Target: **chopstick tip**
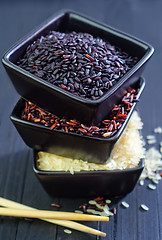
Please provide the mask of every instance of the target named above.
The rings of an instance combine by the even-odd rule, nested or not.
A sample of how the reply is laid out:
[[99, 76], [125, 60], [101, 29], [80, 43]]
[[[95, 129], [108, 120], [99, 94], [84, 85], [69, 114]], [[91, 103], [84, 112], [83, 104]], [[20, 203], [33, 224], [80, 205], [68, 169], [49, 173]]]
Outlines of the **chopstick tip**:
[[106, 237], [106, 233], [103, 232], [99, 235], [102, 237]]
[[109, 221], [109, 217], [105, 217], [104, 220], [108, 222]]

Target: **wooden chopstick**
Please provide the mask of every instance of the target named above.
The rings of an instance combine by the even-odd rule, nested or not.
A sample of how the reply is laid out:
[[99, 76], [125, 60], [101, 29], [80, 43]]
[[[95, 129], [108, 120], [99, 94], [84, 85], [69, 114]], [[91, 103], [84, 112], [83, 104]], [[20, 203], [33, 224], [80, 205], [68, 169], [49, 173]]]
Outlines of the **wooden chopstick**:
[[69, 220], [88, 221], [108, 221], [108, 217], [99, 216], [87, 214], [82, 214], [70, 212], [49, 211], [41, 210], [33, 210], [15, 209], [8, 209], [1, 207], [0, 210], [0, 215], [7, 216], [19, 217], [36, 218], [45, 218], [63, 220]]
[[[100, 231], [86, 226], [79, 223], [73, 222], [75, 221], [63, 220], [50, 219], [44, 218], [40, 218], [39, 216], [39, 219], [55, 224], [66, 227], [76, 230], [88, 233], [95, 235], [101, 236], [102, 237], [106, 237], [106, 233]], [[6, 207], [12, 209], [32, 210], [39, 211], [39, 210], [30, 207], [13, 201], [3, 198], [0, 197], [0, 205], [4, 207]]]
[[6, 216], [17, 217], [37, 218], [46, 218], [64, 220], [69, 220], [88, 221], [108, 221], [108, 218], [106, 217], [92, 215], [88, 214], [84, 214], [68, 212], [47, 211], [43, 210], [33, 210], [15, 209], [8, 209], [1, 207], [0, 210], [0, 215]]

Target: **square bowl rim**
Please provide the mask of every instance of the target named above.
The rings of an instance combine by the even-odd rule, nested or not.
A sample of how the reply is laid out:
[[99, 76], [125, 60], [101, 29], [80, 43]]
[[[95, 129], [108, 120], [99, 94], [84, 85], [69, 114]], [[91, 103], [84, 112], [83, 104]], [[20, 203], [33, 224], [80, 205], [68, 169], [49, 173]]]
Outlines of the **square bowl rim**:
[[[74, 10], [64, 9], [66, 10], [61, 10], [56, 13], [50, 17], [41, 24], [36, 27], [31, 31], [14, 44], [4, 55], [1, 60], [4, 65], [29, 78], [38, 83], [50, 89], [58, 92], [68, 97], [77, 101], [77, 102], [81, 102], [85, 104], [97, 105], [101, 103], [106, 99], [112, 95], [116, 90], [122, 86], [124, 82], [134, 74], [152, 55], [154, 51], [154, 48], [149, 44], [131, 35], [121, 31], [108, 25], [87, 16], [83, 14], [73, 11]], [[72, 14], [81, 18], [85, 20], [85, 19], [94, 24], [97, 24], [98, 28], [104, 28], [113, 33], [121, 36], [130, 41], [137, 42], [133, 44], [139, 44], [145, 46], [146, 50], [146, 51], [142, 58], [126, 73], [125, 73], [123, 77], [102, 96], [99, 99], [95, 100], [84, 98], [76, 95], [59, 87], [54, 85], [39, 77], [38, 77], [24, 69], [20, 67], [11, 61], [9, 59], [12, 54], [18, 49], [22, 46], [31, 38], [53, 23], [56, 19], [67, 14]]]

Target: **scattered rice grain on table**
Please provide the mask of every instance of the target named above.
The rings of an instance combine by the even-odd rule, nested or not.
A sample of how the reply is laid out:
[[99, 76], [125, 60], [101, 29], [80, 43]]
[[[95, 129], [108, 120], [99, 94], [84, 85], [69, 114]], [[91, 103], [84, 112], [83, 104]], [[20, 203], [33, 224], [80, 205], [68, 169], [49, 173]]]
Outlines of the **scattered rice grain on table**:
[[160, 134], [162, 133], [162, 127], [160, 126], [159, 126], [153, 130], [155, 131], [153, 132]]
[[144, 180], [140, 180], [139, 182], [140, 186], [143, 186], [144, 184]]
[[152, 184], [148, 184], [148, 188], [152, 190], [155, 190], [156, 189], [156, 185]]
[[144, 157], [145, 151], [143, 139], [138, 130], [142, 129], [143, 124], [137, 112], [135, 111], [132, 116], [125, 130], [120, 138], [115, 145], [112, 151], [111, 155], [106, 164], [101, 164], [89, 163], [86, 161], [58, 156], [58, 155], [42, 152], [38, 152], [39, 159], [37, 161], [37, 165], [38, 169], [42, 170], [51, 171], [70, 171], [72, 175], [75, 172], [82, 171], [107, 170], [120, 169], [133, 168], [138, 166], [140, 159]]
[[109, 217], [114, 215], [115, 213], [116, 215], [116, 208], [110, 209], [109, 204], [111, 204], [111, 200], [107, 199], [106, 201], [104, 198], [105, 197], [98, 197], [94, 199], [89, 201], [89, 202], [79, 206], [79, 210], [80, 208], [83, 212], [84, 213], [94, 214], [96, 215], [105, 216]]
[[143, 210], [148, 211], [149, 209], [145, 204], [141, 204], [141, 206], [140, 206]]
[[159, 182], [159, 180], [153, 179], [152, 182], [157, 185]]
[[147, 143], [151, 145], [152, 144], [156, 143], [156, 139], [150, 139], [150, 141], [149, 139]]
[[156, 143], [156, 139], [155, 135], [148, 135], [146, 136], [147, 142], [148, 144], [152, 144]]
[[127, 202], [123, 201], [122, 201], [121, 205], [125, 208], [129, 208], [129, 204]]
[[64, 229], [64, 232], [67, 234], [72, 234], [72, 231], [68, 229]]
[[148, 135], [145, 137], [149, 140], [155, 139], [155, 136], [153, 135]]

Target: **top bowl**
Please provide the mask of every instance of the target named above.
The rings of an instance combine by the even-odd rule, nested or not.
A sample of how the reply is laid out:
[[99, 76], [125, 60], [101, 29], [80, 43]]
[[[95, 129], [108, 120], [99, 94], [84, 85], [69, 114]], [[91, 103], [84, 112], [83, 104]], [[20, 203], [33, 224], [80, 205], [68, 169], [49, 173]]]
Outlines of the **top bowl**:
[[[143, 70], [144, 65], [152, 55], [154, 50], [153, 47], [146, 43], [133, 37], [100, 23], [72, 11], [62, 11], [55, 15], [18, 42], [6, 53], [2, 59], [2, 61], [18, 93], [26, 99], [46, 110], [60, 117], [66, 117], [78, 120], [87, 124], [94, 124], [96, 125], [104, 119], [112, 109], [114, 104], [118, 103], [125, 93], [125, 90], [132, 84], [136, 83]], [[111, 44], [122, 49], [122, 51], [128, 53], [128, 55], [135, 57], [138, 59], [135, 65], [121, 77], [119, 81], [113, 86], [103, 95], [99, 98], [94, 100], [85, 98], [74, 94], [52, 84], [18, 66], [17, 63], [23, 57], [28, 46], [42, 36], [47, 35], [50, 31], [69, 32], [75, 31], [76, 32], [91, 33], [94, 37], [98, 37]]]

